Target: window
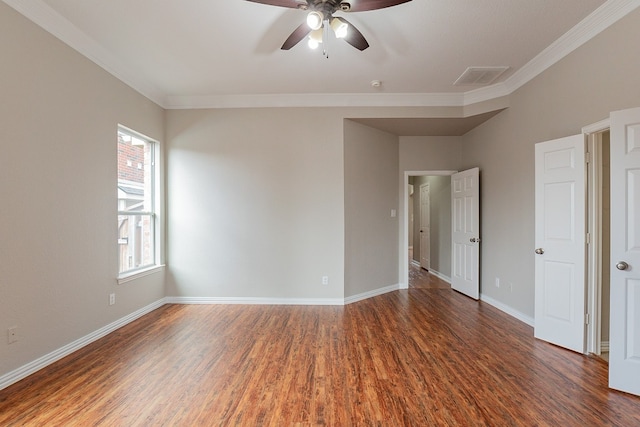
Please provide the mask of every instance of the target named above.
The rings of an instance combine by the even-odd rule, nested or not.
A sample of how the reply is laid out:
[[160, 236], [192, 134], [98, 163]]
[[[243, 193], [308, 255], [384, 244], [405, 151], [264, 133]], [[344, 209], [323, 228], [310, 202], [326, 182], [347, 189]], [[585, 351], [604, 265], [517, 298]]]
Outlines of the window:
[[136, 272], [148, 269], [159, 264], [158, 247], [158, 194], [157, 147], [157, 143], [123, 127], [118, 128], [118, 178], [117, 182], [118, 202], [118, 227], [119, 277], [127, 276]]

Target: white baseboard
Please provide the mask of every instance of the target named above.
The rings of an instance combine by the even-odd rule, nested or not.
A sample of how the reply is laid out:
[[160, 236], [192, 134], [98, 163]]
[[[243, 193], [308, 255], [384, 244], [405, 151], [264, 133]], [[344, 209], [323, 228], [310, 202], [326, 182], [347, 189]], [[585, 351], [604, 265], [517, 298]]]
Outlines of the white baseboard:
[[167, 297], [165, 299], [167, 304], [212, 304], [229, 305], [236, 304], [259, 305], [344, 305], [344, 299], [320, 298], [315, 299], [295, 298], [266, 298], [244, 297]]
[[480, 299], [490, 305], [519, 320], [532, 327], [534, 327], [535, 323], [534, 319], [506, 305], [494, 299], [483, 294], [481, 294]]
[[76, 351], [97, 340], [166, 304], [165, 299], [161, 299], [138, 310], [112, 323], [66, 345], [27, 364], [6, 374], [0, 376], [0, 390], [1, 390], [17, 382]]
[[392, 285], [374, 290], [347, 297], [344, 300], [344, 305], [353, 303], [370, 298], [390, 292], [400, 289], [400, 284]]
[[431, 269], [429, 271], [430, 275], [431, 274], [450, 284], [451, 284], [451, 278], [435, 270]]
[[[43, 368], [78, 350], [166, 304], [221, 304], [286, 305], [346, 305], [394, 291], [399, 289], [399, 283], [385, 287], [351, 296], [341, 299], [337, 298], [315, 299], [300, 299], [217, 297], [166, 297], [146, 306], [91, 333], [0, 377], [0, 390], [5, 388], [21, 380]], [[481, 295], [481, 300], [531, 326], [535, 325], [533, 319], [485, 295]], [[433, 274], [450, 283], [448, 277], [432, 271]], [[602, 342], [602, 351], [608, 351], [608, 342]]]

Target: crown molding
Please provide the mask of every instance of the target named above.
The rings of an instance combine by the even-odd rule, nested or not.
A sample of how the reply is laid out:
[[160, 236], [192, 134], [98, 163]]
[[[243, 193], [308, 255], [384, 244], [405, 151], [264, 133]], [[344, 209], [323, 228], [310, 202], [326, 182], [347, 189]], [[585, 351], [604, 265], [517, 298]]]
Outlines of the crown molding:
[[130, 72], [128, 67], [103, 47], [42, 1], [38, 0], [33, 1], [15, 0], [2, 0], [7, 4], [40, 27], [71, 47], [121, 81], [157, 104], [162, 105], [165, 96], [163, 92]]
[[598, 8], [570, 30], [559, 38], [506, 80], [504, 83], [509, 94], [520, 88], [572, 52], [590, 40], [604, 30], [640, 6], [640, 0], [609, 0]]
[[158, 88], [131, 73], [125, 64], [41, 0], [26, 1], [22, 0], [2, 0], [7, 4], [129, 86], [165, 109], [240, 108], [291, 107], [414, 107], [447, 106], [462, 107], [509, 95], [626, 15], [640, 6], [640, 0], [609, 0], [549, 46], [503, 82], [466, 92], [450, 93], [381, 93], [371, 94], [355, 93], [323, 94], [239, 94], [194, 96], [165, 94]]
[[239, 95], [187, 96], [169, 96], [165, 98], [164, 108], [169, 109], [237, 108], [293, 107], [430, 107], [434, 106], [443, 107], [458, 107], [463, 105], [464, 99], [464, 93], [387, 93], [383, 94], [339, 93], [329, 94], [323, 93], [308, 93], [304, 94], [273, 94]]

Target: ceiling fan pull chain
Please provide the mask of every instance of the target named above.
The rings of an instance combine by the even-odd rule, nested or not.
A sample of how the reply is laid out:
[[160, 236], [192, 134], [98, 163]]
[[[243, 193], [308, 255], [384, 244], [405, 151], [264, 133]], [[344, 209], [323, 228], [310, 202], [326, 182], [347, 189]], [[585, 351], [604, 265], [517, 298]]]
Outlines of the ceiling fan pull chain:
[[328, 54], [329, 34], [329, 21], [328, 19], [324, 21], [323, 26], [323, 33], [324, 31], [323, 38], [324, 42], [323, 43], [323, 52], [324, 56], [328, 59], [329, 58]]

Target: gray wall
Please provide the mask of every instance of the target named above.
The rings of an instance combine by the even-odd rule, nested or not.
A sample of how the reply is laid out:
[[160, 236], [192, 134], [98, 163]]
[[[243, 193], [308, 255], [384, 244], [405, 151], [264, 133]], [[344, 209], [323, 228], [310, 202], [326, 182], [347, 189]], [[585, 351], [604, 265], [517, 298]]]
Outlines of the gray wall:
[[[456, 171], [461, 170], [462, 160], [462, 137], [453, 136], [437, 137], [412, 137], [399, 137], [399, 194], [407, 194], [406, 189], [405, 175], [412, 172]], [[438, 253], [438, 268], [443, 269], [437, 271], [450, 278], [451, 272], [450, 248], [445, 247], [451, 242], [445, 242], [446, 239], [441, 237], [440, 242], [441, 246], [435, 249]], [[404, 210], [404, 204], [401, 199], [400, 233], [404, 236], [404, 230], [409, 228], [408, 223], [408, 215]], [[419, 186], [415, 186], [413, 199], [414, 218], [414, 228], [419, 225], [419, 219], [415, 212], [418, 208]], [[398, 251], [402, 255], [407, 252], [408, 242], [408, 237], [401, 239]], [[405, 280], [408, 273], [407, 266], [401, 263], [399, 273], [401, 283]], [[450, 208], [450, 194], [448, 202], [441, 200], [438, 204], [440, 209], [446, 209], [445, 204]], [[415, 254], [418, 241], [414, 234], [414, 258], [418, 259]], [[439, 230], [450, 229], [450, 225], [439, 224]], [[446, 211], [440, 211], [437, 215], [441, 218], [446, 215]], [[440, 197], [447, 197], [438, 190]], [[447, 180], [451, 179], [447, 176], [440, 179]]]
[[[180, 110], [167, 112], [166, 128], [168, 145], [168, 257], [170, 269], [167, 291], [169, 296], [192, 297], [276, 298], [344, 298], [344, 182], [342, 117], [328, 109], [231, 109], [227, 110]], [[329, 285], [322, 285], [321, 278], [329, 275]]]
[[[0, 376], [62, 347], [164, 297], [164, 274], [158, 273], [120, 285], [116, 284], [118, 265], [116, 241], [117, 179], [117, 124], [122, 124], [163, 142], [163, 110], [143, 97], [0, 1], [0, 200], [0, 332]], [[8, 345], [4, 336], [6, 329], [17, 325], [18, 342]], [[109, 293], [116, 293], [116, 305], [108, 306]]]
[[413, 236], [414, 242], [413, 259], [419, 263], [421, 254], [420, 237], [420, 206], [421, 200], [419, 188], [421, 184], [428, 183], [430, 192], [430, 225], [431, 229], [430, 246], [430, 269], [447, 277], [451, 278], [451, 180], [450, 176], [414, 176], [413, 182], [415, 186], [413, 211], [414, 219]]
[[[481, 225], [482, 233], [481, 290], [483, 294], [533, 318], [534, 303], [534, 143], [580, 133], [582, 127], [607, 118], [611, 111], [640, 106], [640, 86], [637, 79], [640, 74], [640, 58], [635, 49], [635, 41], [640, 39], [640, 10], [636, 10], [511, 95], [509, 108], [463, 137], [463, 167], [479, 166], [481, 170]], [[496, 276], [513, 284], [513, 292], [504, 286], [497, 288], [493, 285]]]
[[[398, 137], [376, 130], [346, 119], [344, 126], [345, 204], [345, 296], [348, 297], [398, 284], [398, 219], [397, 215], [399, 195], [397, 189], [396, 181], [398, 174]], [[396, 217], [391, 216], [392, 209], [396, 211]]]
[[[361, 236], [361, 230], [344, 225], [356, 216], [378, 226], [391, 218], [378, 218], [378, 210], [346, 210], [345, 197], [359, 181], [351, 174], [368, 166], [344, 158], [362, 151], [361, 136], [371, 137], [381, 151], [371, 157], [378, 162], [391, 144], [387, 137], [370, 130], [343, 124], [348, 117], [446, 117], [460, 108], [330, 108], [163, 111], [157, 106], [0, 2], [0, 145], [0, 198], [0, 328], [18, 325], [18, 343], [0, 345], [0, 374], [5, 374], [168, 295], [206, 297], [339, 298], [370, 289], [350, 276], [365, 263], [353, 259], [357, 251], [349, 251], [349, 286], [345, 282], [345, 239]], [[383, 166], [385, 174], [397, 168], [395, 190], [400, 200], [406, 199], [405, 171], [460, 170], [479, 165], [482, 178], [482, 294], [532, 317], [533, 313], [534, 143], [581, 132], [581, 127], [606, 118], [612, 110], [640, 106], [640, 55], [636, 55], [635, 41], [640, 40], [640, 10], [636, 10], [511, 95], [509, 108], [463, 137], [400, 137], [397, 157], [391, 155]], [[168, 158], [167, 178], [169, 278], [160, 273], [117, 286], [117, 258], [113, 243], [116, 236], [116, 127], [119, 123], [159, 140]], [[397, 259], [407, 250], [405, 203], [399, 203], [396, 241], [374, 242], [368, 250], [377, 259], [389, 257], [388, 269], [396, 268], [400, 281], [407, 267]], [[387, 212], [393, 198], [386, 188], [380, 200], [365, 201]], [[514, 283], [513, 291], [492, 286], [495, 276]], [[363, 182], [361, 192], [377, 192], [379, 181]], [[117, 293], [117, 305], [108, 307], [108, 293]], [[395, 282], [386, 276], [372, 287]], [[319, 284], [322, 275], [330, 276], [329, 286]], [[396, 256], [388, 254], [388, 245], [395, 244]]]
[[603, 133], [602, 138], [602, 207], [601, 217], [602, 237], [601, 247], [602, 253], [602, 268], [601, 272], [602, 276], [601, 295], [601, 341], [605, 342], [609, 342], [610, 314], [610, 267], [611, 269], [610, 244], [610, 221], [611, 217], [610, 212], [610, 132], [608, 131]]

